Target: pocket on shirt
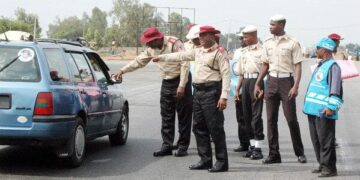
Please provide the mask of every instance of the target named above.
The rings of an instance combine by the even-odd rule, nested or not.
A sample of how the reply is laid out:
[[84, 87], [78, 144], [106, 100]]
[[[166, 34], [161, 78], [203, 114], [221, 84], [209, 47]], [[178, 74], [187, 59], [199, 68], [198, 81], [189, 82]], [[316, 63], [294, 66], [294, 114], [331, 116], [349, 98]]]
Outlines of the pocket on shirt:
[[290, 56], [291, 52], [291, 50], [287, 48], [282, 48], [280, 54], [283, 56]]

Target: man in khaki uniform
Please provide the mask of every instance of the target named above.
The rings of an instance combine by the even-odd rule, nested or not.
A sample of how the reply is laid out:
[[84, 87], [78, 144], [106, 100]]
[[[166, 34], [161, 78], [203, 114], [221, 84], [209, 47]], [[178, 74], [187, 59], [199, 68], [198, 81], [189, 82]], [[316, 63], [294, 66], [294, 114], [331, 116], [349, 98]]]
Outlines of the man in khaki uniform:
[[[209, 172], [222, 172], [228, 170], [228, 159], [225, 136], [224, 125], [224, 116], [223, 111], [226, 107], [230, 84], [230, 78], [229, 63], [227, 58], [227, 54], [224, 48], [219, 46], [215, 41], [215, 34], [219, 34], [221, 32], [210, 26], [202, 26], [200, 29], [200, 41], [202, 44], [202, 48], [197, 48], [190, 52], [183, 52], [158, 56], [152, 60], [154, 61], [167, 62], [180, 61], [190, 61], [195, 60], [194, 91], [194, 99], [193, 103], [194, 109], [193, 131], [196, 138], [198, 153], [201, 159], [198, 163], [190, 166], [190, 170], [209, 169]], [[215, 146], [216, 162], [213, 166], [212, 157], [212, 150], [210, 140], [210, 136], [212, 137]]]
[[[164, 62], [158, 63], [162, 80], [160, 104], [161, 108], [162, 124], [161, 131], [163, 142], [161, 150], [154, 152], [153, 156], [159, 156], [172, 155], [173, 144], [175, 131], [175, 114], [177, 111], [179, 124], [179, 139], [177, 144], [178, 149], [174, 156], [186, 156], [188, 147], [190, 142], [191, 131], [192, 111], [191, 75], [189, 72], [189, 62], [178, 62]], [[124, 73], [130, 72], [143, 67], [151, 61], [151, 57], [164, 54], [183, 51], [183, 43], [175, 37], [165, 36], [156, 28], [152, 27], [145, 30], [141, 37], [141, 41], [147, 45], [147, 48], [137, 57], [122, 68], [115, 76], [116, 79], [120, 78]]]
[[[242, 56], [238, 64], [239, 65], [238, 69], [240, 70], [240, 76], [237, 87], [237, 92], [242, 87], [242, 102], [246, 127], [251, 146], [248, 152], [244, 157], [249, 157], [253, 160], [262, 159], [263, 157], [261, 149], [261, 144], [264, 139], [263, 128], [262, 112], [263, 106], [263, 99], [257, 99], [254, 95], [254, 90], [256, 81], [260, 72], [260, 69], [262, 64], [261, 60], [261, 56], [263, 51], [262, 45], [258, 42], [257, 33], [257, 28], [252, 25], [248, 25], [242, 30], [244, 41], [247, 46], [243, 48], [242, 52]], [[263, 87], [263, 84], [260, 85]]]
[[299, 125], [296, 112], [296, 103], [295, 99], [298, 93], [298, 90], [301, 77], [301, 62], [304, 60], [299, 42], [292, 37], [285, 33], [284, 28], [285, 28], [286, 20], [284, 16], [280, 15], [275, 15], [270, 20], [270, 31], [274, 36], [265, 40], [263, 47], [264, 47], [262, 58], [263, 63], [260, 75], [257, 80], [254, 92], [254, 96], [261, 99], [263, 95], [263, 90], [262, 82], [266, 74], [270, 74], [266, 84], [265, 94], [267, 117], [267, 133], [269, 148], [269, 156], [263, 162], [264, 164], [281, 163], [281, 158], [279, 150], [279, 145], [278, 126], [277, 126], [280, 102], [281, 102], [285, 117], [288, 124], [295, 154], [298, 158], [298, 162], [303, 163], [307, 162], [304, 152]]
[[[246, 124], [244, 119], [244, 115], [241, 94], [241, 88], [236, 86], [235, 91], [235, 99], [236, 117], [238, 125], [238, 136], [240, 144], [237, 148], [234, 149], [235, 152], [246, 152], [249, 150], [250, 146], [250, 140], [247, 133], [248, 127], [246, 127]], [[234, 53], [233, 59], [237, 61], [237, 62], [236, 70], [238, 74], [241, 70], [239, 68], [243, 50], [246, 46], [245, 41], [244, 43], [243, 33], [241, 32], [237, 34], [235, 34], [239, 37], [240, 43], [240, 48], [236, 49]]]

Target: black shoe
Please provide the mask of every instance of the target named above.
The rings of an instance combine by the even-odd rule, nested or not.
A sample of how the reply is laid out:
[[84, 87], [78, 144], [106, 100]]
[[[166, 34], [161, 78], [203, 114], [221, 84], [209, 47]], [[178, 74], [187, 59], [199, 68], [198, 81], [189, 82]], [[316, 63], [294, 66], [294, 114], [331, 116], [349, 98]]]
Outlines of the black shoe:
[[278, 157], [272, 157], [268, 156], [265, 160], [262, 161], [263, 164], [268, 164], [281, 163], [281, 157], [280, 156]]
[[177, 145], [173, 145], [172, 148], [173, 150], [177, 150], [178, 149], [178, 145], [176, 144]]
[[307, 159], [305, 155], [300, 155], [302, 156], [298, 156], [298, 162], [301, 163], [306, 163], [307, 161]]
[[311, 172], [314, 173], [321, 173], [322, 169], [320, 165], [318, 168], [312, 170]]
[[197, 163], [189, 166], [189, 169], [192, 170], [204, 170], [208, 169], [212, 167], [212, 163], [211, 162], [205, 163], [200, 161], [200, 162]]
[[243, 157], [248, 158], [252, 155], [253, 151], [255, 148], [254, 146], [249, 146], [249, 148], [245, 155], [243, 155]]
[[207, 170], [211, 173], [222, 172], [228, 171], [228, 163], [226, 162], [221, 162], [217, 161], [213, 167]]
[[263, 156], [262, 152], [260, 148], [256, 148], [252, 151], [252, 155], [250, 157], [251, 160], [258, 160], [263, 158]]
[[187, 151], [182, 149], [178, 149], [175, 153], [176, 158], [177, 157], [181, 157], [186, 156], [188, 155]]
[[245, 146], [241, 145], [233, 150], [235, 151], [233, 152], [244, 152], [249, 150], [249, 146]]
[[337, 176], [337, 171], [330, 172], [326, 171], [322, 171], [320, 175], [318, 176], [319, 178], [326, 177], [332, 177]]
[[159, 151], [155, 151], [153, 154], [154, 157], [158, 157], [163, 156], [172, 155], [172, 150], [170, 149], [163, 149]]

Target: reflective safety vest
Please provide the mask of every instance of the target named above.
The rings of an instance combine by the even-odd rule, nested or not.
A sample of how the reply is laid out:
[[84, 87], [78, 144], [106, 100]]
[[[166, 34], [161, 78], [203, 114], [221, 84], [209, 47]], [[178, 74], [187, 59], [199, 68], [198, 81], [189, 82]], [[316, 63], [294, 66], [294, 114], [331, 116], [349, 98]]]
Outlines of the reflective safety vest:
[[305, 114], [313, 115], [319, 117], [323, 117], [322, 111], [327, 108], [335, 112], [333, 115], [325, 118], [336, 120], [338, 119], [338, 111], [343, 102], [344, 101], [336, 96], [329, 96], [330, 92], [330, 87], [328, 81], [328, 75], [330, 67], [336, 62], [332, 58], [322, 64], [312, 75], [308, 89], [306, 94], [305, 99], [303, 110]]

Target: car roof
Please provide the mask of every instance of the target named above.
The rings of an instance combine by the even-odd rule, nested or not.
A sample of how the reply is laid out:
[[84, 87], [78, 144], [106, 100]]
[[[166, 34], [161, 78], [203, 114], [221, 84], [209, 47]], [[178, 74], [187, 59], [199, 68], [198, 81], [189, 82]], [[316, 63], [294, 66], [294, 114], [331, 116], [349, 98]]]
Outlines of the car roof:
[[37, 39], [39, 40], [31, 41], [6, 41], [4, 40], [0, 41], [0, 45], [3, 44], [3, 45], [12, 46], [26, 46], [31, 47], [31, 46], [35, 47], [46, 48], [62, 48], [66, 50], [67, 51], [71, 51], [84, 52], [82, 51], [91, 52], [96, 52], [89, 48], [84, 46], [77, 42], [68, 41], [52, 39]]
[[[15, 47], [18, 46], [36, 47], [43, 48], [62, 48], [66, 50], [66, 51], [81, 52], [92, 53], [97, 56], [97, 58], [101, 59], [101, 57], [93, 50], [89, 48], [84, 46], [78, 42], [68, 41], [53, 39], [38, 39], [34, 41], [10, 41], [2, 40], [0, 41], [0, 45], [13, 46]], [[108, 71], [110, 70], [106, 63], [102, 60], [103, 61], [99, 62], [101, 66], [102, 66]]]

